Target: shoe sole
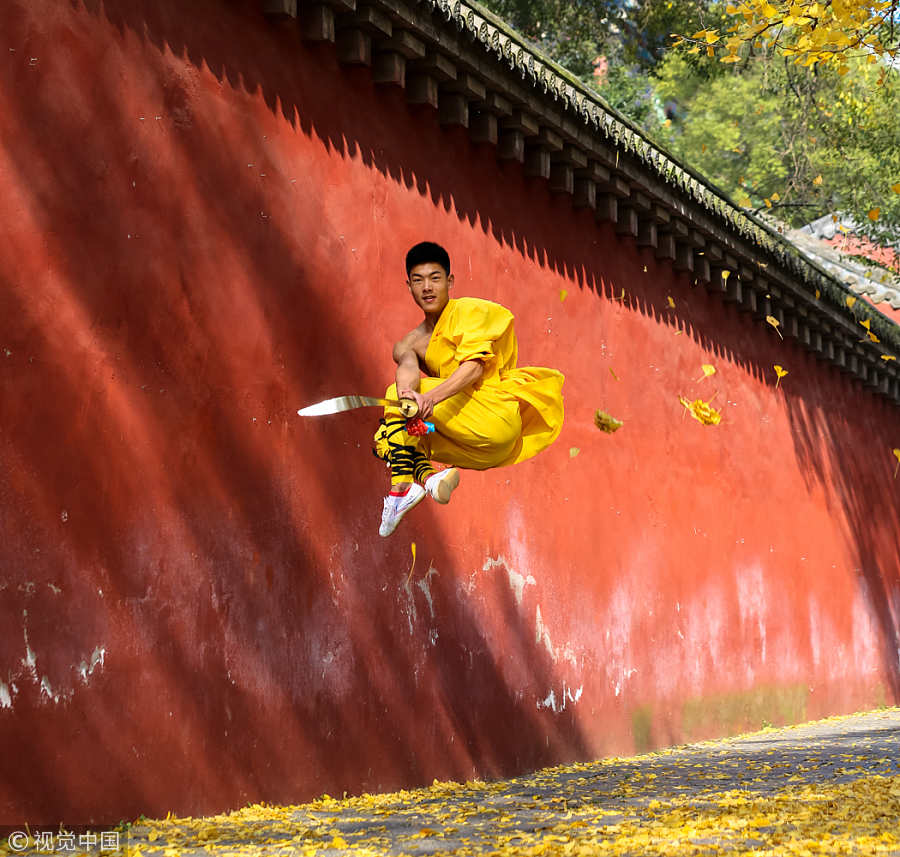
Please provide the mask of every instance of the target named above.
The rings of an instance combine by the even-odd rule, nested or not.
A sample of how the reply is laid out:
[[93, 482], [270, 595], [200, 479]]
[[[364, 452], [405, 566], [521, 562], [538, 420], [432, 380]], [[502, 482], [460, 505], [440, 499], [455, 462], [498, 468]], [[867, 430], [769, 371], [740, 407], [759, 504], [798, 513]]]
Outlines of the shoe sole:
[[435, 492], [432, 496], [435, 501], [441, 504], [447, 504], [451, 497], [452, 493], [458, 485], [460, 480], [459, 470], [455, 468], [451, 468], [447, 471], [449, 475], [444, 477], [438, 484]]

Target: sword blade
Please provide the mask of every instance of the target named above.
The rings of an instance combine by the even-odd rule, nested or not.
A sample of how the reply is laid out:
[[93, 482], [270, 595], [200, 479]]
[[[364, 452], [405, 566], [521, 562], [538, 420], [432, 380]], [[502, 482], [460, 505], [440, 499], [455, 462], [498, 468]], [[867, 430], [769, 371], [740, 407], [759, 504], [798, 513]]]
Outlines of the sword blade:
[[397, 400], [391, 400], [380, 398], [357, 395], [349, 395], [328, 399], [298, 410], [297, 413], [302, 416], [318, 416], [338, 413], [362, 407], [377, 406], [392, 406], [399, 407], [402, 403]]

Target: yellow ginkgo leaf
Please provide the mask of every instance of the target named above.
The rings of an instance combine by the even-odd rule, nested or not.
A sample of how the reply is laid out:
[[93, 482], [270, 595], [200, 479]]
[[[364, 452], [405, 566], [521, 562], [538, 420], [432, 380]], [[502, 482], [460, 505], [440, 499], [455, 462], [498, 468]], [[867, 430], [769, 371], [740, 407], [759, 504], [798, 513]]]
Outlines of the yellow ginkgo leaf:
[[559, 295], [561, 303], [565, 301], [568, 294], [567, 290], [565, 289], [561, 289]]
[[674, 309], [675, 307], [675, 303], [672, 297], [671, 296], [667, 296], [667, 302], [670, 308]]
[[579, 454], [580, 450], [578, 447], [570, 447], [569, 452], [570, 458], [574, 458], [575, 457]]
[[764, 204], [765, 204], [767, 208], [772, 208], [772, 203], [770, 199], [771, 198], [764, 198]]
[[895, 193], [900, 194], [900, 182], [897, 183], [891, 186], [891, 190]]
[[818, 289], [816, 289], [815, 294], [815, 296], [816, 300], [820, 299], [821, 295], [821, 291]]
[[871, 321], [870, 319], [866, 319], [864, 320], [860, 320], [859, 323], [862, 326], [868, 331], [870, 328]]
[[412, 541], [411, 545], [412, 563], [409, 574], [407, 580], [408, 584], [412, 576], [415, 565], [416, 559], [416, 543]]
[[775, 329], [779, 336], [779, 337], [783, 339], [783, 335], [779, 329], [779, 320], [769, 314], [766, 318], [767, 323], [771, 325]]
[[614, 371], [610, 366], [609, 370], [611, 374], [616, 381], [620, 380]]
[[674, 335], [681, 335], [683, 334], [683, 330], [679, 329], [674, 332]]
[[773, 192], [770, 198], [774, 201], [778, 201], [780, 200], [780, 196], [778, 192]]
[[870, 340], [875, 343], [880, 343], [880, 339], [878, 338], [876, 334], [870, 331], [867, 335], [869, 339]]
[[774, 368], [777, 377], [776, 382], [776, 389], [778, 388], [781, 378], [787, 375], [788, 371], [783, 368], [782, 366], [775, 364], [773, 368]]
[[868, 213], [868, 218], [873, 221], [877, 221], [880, 216], [880, 207], [875, 207], [870, 209]]
[[678, 396], [680, 401], [687, 411], [689, 411], [694, 418], [705, 425], [715, 425], [719, 423], [721, 419], [721, 414], [707, 402], [705, 402], [699, 398], [691, 402], [682, 396]]
[[823, 182], [823, 178], [821, 174], [818, 174], [813, 180], [813, 184], [817, 186], [821, 185]]
[[731, 273], [730, 271], [731, 270], [723, 269], [721, 273], [722, 275], [722, 279], [726, 281], [727, 283], [727, 280]]
[[701, 368], [703, 373], [701, 377], [696, 380], [700, 381], [716, 373], [715, 367], [711, 364], [702, 364]]
[[848, 308], [852, 308], [856, 302], [858, 298], [851, 296], [846, 296], [845, 302]]
[[881, 354], [883, 355], [880, 355], [882, 360], [887, 361], [896, 360], [897, 358], [893, 355]]
[[894, 478], [896, 478], [898, 469], [900, 469], [900, 448], [894, 448], [892, 451], [893, 455], [898, 459], [898, 463], [895, 469]]
[[595, 424], [598, 428], [607, 433], [613, 433], [623, 426], [623, 422], [613, 417], [609, 414], [601, 410], [597, 410], [594, 417]]

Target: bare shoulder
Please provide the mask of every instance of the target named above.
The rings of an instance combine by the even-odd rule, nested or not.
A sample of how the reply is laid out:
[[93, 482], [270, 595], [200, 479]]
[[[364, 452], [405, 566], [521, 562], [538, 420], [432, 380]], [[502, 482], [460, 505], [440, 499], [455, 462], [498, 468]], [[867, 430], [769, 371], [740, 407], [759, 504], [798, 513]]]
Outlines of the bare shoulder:
[[412, 351], [418, 353], [418, 346], [424, 334], [424, 324], [420, 324], [415, 328], [407, 333], [394, 345], [393, 352], [394, 361], [399, 362], [402, 356], [405, 352]]

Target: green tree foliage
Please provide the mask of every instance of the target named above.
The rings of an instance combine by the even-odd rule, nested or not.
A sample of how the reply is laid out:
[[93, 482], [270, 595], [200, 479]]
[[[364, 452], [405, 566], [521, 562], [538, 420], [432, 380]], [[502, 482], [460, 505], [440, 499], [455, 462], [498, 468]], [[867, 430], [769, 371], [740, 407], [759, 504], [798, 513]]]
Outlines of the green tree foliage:
[[[605, 100], [641, 126], [647, 134], [718, 185], [740, 205], [798, 225], [832, 212], [848, 215], [878, 240], [896, 241], [900, 231], [900, 87], [897, 74], [885, 74], [885, 61], [870, 54], [857, 59], [846, 54], [840, 63], [805, 65], [772, 45], [738, 40], [727, 48], [730, 63], [719, 62], [737, 6], [706, 0], [488, 0], [487, 4], [550, 56], [597, 90]], [[673, 48], [672, 33], [706, 34], [695, 43]]]
[[671, 52], [656, 68], [654, 90], [659, 98], [679, 105], [674, 118], [663, 127], [662, 142], [732, 196], [738, 204], [759, 211], [769, 211], [794, 226], [836, 211], [848, 215], [874, 237], [895, 241], [900, 223], [900, 195], [891, 189], [900, 179], [900, 87], [893, 78], [877, 86], [878, 69], [861, 62], [851, 75], [841, 76], [833, 71], [808, 69], [765, 55], [750, 57], [720, 73], [700, 78], [682, 53]]

